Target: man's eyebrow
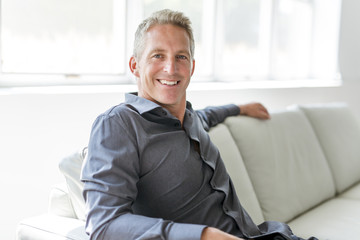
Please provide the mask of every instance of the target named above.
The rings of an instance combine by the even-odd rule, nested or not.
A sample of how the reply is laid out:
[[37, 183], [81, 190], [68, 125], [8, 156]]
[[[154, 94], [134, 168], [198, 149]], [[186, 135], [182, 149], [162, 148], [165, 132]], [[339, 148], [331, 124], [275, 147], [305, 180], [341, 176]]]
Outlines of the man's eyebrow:
[[151, 49], [150, 54], [162, 52], [166, 52], [165, 51], [164, 49], [157, 48], [152, 50]]
[[[152, 50], [149, 52], [149, 55], [151, 55], [155, 53], [162, 53], [167, 51], [165, 49], [157, 48], [156, 48]], [[190, 51], [186, 50], [178, 50], [180, 51], [176, 52], [176, 54], [185, 54], [190, 56]]]
[[186, 50], [182, 50], [177, 53], [178, 54], [185, 54], [190, 56], [190, 51]]

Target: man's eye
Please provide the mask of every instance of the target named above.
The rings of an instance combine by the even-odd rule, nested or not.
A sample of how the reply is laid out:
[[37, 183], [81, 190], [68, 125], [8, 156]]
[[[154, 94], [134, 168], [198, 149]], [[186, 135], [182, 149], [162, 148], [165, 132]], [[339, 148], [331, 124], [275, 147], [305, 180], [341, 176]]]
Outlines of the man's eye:
[[176, 57], [179, 59], [186, 60], [188, 58], [184, 55], [180, 55]]
[[152, 57], [157, 58], [161, 58], [161, 55], [160, 54], [156, 54]]

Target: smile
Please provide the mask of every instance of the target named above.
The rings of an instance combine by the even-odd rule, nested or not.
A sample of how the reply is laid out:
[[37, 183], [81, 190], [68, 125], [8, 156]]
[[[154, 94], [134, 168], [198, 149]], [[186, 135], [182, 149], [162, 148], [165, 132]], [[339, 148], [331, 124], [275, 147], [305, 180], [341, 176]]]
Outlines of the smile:
[[179, 82], [180, 81], [176, 81], [162, 80], [158, 80], [162, 85], [166, 85], [171, 86], [177, 85]]

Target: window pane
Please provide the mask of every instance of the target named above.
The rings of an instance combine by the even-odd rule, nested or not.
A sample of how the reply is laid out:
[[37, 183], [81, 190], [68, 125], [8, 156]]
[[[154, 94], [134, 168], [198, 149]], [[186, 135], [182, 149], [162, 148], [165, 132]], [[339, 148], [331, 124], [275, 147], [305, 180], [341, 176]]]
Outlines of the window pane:
[[223, 36], [223, 41], [220, 40], [220, 51], [221, 61], [220, 68], [222, 74], [227, 75], [238, 76], [255, 75], [259, 73], [259, 41], [260, 19], [260, 0], [245, 0], [241, 1], [223, 0], [223, 24], [219, 26], [220, 36]]
[[2, 0], [1, 13], [2, 19], [1, 26], [2, 32], [1, 36], [2, 52], [2, 71], [17, 73], [48, 73], [93, 74], [115, 74], [124, 73], [124, 55], [125, 1], [101, 0], [74, 0], [70, 1], [58, 0], [34, 0], [30, 1], [16, 0]]
[[315, 14], [314, 29], [313, 27], [314, 40], [312, 49], [313, 51], [313, 59], [311, 69], [312, 67], [311, 74], [319, 78], [328, 79], [339, 78], [338, 67], [338, 52], [339, 36], [340, 22], [341, 4], [341, 0], [335, 0], [327, 1], [315, 0], [315, 4], [314, 10]]
[[275, 3], [274, 30], [273, 45], [273, 49], [271, 62], [272, 70], [271, 75], [277, 78], [287, 78], [304, 79], [309, 77], [311, 62], [313, 16], [313, 10], [312, 1], [296, 0], [277, 0]]

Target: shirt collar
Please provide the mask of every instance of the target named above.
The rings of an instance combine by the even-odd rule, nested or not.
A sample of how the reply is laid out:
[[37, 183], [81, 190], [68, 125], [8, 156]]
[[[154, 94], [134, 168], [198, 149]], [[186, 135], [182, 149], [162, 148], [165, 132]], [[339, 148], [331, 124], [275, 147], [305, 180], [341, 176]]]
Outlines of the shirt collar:
[[142, 114], [146, 112], [149, 112], [157, 108], [161, 108], [161, 106], [151, 101], [141, 97], [137, 96], [137, 93], [126, 93], [125, 96], [125, 102], [130, 105], [134, 107], [140, 114]]
[[[126, 93], [125, 96], [125, 102], [130, 105], [134, 107], [139, 113], [140, 114], [146, 113], [158, 108], [163, 109], [161, 106], [147, 99], [137, 96], [137, 92], [133, 92], [135, 93]], [[191, 113], [193, 111], [191, 103], [187, 101], [186, 106], [186, 113], [189, 109]], [[166, 109], [163, 110], [167, 111]]]

